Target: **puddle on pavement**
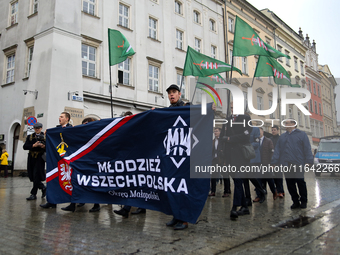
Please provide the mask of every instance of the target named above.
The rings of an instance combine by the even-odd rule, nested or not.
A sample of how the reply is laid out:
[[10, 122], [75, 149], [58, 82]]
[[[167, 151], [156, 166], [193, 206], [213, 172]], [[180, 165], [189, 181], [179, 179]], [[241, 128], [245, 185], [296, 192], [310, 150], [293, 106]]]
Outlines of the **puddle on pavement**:
[[311, 223], [320, 218], [321, 217], [316, 217], [300, 216], [300, 217], [294, 220], [291, 220], [281, 224], [276, 227], [287, 228], [298, 228], [303, 227]]

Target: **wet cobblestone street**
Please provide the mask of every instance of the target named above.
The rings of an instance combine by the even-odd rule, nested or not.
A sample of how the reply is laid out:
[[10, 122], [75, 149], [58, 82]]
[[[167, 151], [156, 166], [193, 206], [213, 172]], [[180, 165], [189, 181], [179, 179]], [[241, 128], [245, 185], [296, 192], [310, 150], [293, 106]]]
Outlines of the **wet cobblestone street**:
[[[307, 173], [306, 178], [308, 190], [308, 209], [290, 210], [292, 203], [285, 186], [286, 195], [284, 199], [273, 200], [271, 194], [267, 195], [267, 200], [262, 204], [254, 203], [250, 209], [252, 214], [240, 217], [237, 221], [231, 221], [228, 216], [231, 208], [232, 198], [222, 198], [222, 185], [218, 184], [217, 196], [208, 198], [206, 204], [197, 224], [189, 224], [189, 228], [183, 231], [176, 231], [164, 225], [172, 217], [156, 211], [147, 210], [146, 214], [136, 215], [131, 215], [126, 220], [112, 211], [119, 209], [119, 205], [102, 204], [100, 212], [88, 213], [93, 205], [88, 203], [83, 207], [77, 208], [74, 213], [60, 210], [67, 204], [58, 205], [56, 209], [41, 209], [38, 204], [45, 203], [45, 199], [40, 198], [40, 192], [36, 201], [26, 201], [32, 185], [26, 177], [0, 178], [0, 254], [307, 254], [339, 254], [340, 248], [340, 195], [339, 191], [340, 181], [340, 175], [332, 177], [327, 173], [316, 179], [312, 173]], [[298, 216], [318, 217], [315, 221], [300, 228], [281, 228], [276, 225], [300, 217]], [[252, 190], [253, 199], [256, 193]]]

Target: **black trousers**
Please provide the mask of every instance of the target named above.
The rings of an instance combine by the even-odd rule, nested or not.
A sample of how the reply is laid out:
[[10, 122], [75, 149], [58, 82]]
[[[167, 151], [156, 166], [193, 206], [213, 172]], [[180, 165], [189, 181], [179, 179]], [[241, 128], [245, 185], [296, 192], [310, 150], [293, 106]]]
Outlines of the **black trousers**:
[[239, 178], [234, 178], [234, 192], [233, 203], [233, 207], [238, 206], [247, 206], [246, 201], [246, 200], [243, 188], [243, 179]]
[[249, 182], [249, 181], [253, 184], [257, 191], [259, 189], [263, 190], [262, 189], [262, 185], [261, 183], [258, 179], [252, 178], [248, 179], [243, 179], [243, 183], [245, 195], [246, 198], [251, 199], [250, 189]]
[[[306, 183], [304, 180], [304, 178], [286, 178], [286, 182], [288, 190], [291, 196], [293, 203], [306, 202], [307, 204], [307, 190]], [[299, 189], [299, 193], [297, 192], [297, 188]]]
[[[224, 188], [224, 193], [230, 193], [230, 178], [223, 178]], [[215, 194], [216, 190], [217, 182], [215, 182], [219, 179], [217, 178], [211, 178], [211, 192], [214, 192]]]
[[33, 195], [37, 195], [37, 193], [38, 189], [42, 189], [41, 190], [45, 188], [45, 185], [40, 181], [34, 181], [33, 184], [33, 188], [31, 190], [31, 194]]

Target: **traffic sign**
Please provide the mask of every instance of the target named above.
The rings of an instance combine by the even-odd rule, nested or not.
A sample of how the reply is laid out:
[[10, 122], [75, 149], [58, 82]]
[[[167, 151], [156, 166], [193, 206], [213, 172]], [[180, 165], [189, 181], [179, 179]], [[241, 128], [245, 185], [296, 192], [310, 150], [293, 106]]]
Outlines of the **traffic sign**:
[[31, 116], [27, 118], [27, 123], [29, 126], [33, 126], [36, 122], [37, 124], [37, 119], [33, 116]]

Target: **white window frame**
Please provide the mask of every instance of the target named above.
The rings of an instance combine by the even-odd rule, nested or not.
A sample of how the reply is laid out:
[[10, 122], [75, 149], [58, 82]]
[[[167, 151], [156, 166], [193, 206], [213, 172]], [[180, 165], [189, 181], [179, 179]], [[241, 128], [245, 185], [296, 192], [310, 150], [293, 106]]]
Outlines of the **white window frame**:
[[10, 3], [9, 10], [9, 26], [12, 26], [18, 23], [18, 0], [16, 1], [14, 1]]
[[248, 108], [248, 95], [247, 91], [243, 91], [245, 90], [241, 91], [243, 92], [244, 100], [244, 107], [246, 113], [249, 109]]
[[[148, 91], [157, 93], [161, 93], [162, 89], [161, 84], [161, 68], [162, 62], [156, 59], [150, 58], [148, 58], [148, 76], [147, 74], [148, 79], [147, 83], [148, 89]], [[155, 72], [157, 69], [157, 76], [155, 75], [156, 73]], [[151, 84], [150, 83], [151, 80]]]
[[34, 40], [35, 39], [31, 38], [25, 41], [26, 45], [26, 59], [25, 72], [25, 76], [27, 79], [30, 75], [30, 72], [32, 64], [34, 48]]
[[[268, 102], [269, 102], [269, 108], [270, 110], [273, 104], [273, 101], [271, 97]], [[275, 119], [275, 112], [274, 112], [270, 114], [270, 119]]]
[[293, 119], [293, 110], [290, 106], [289, 108], [289, 112], [288, 110], [289, 118], [289, 119]]
[[183, 16], [183, 3], [181, 1], [175, 0], [175, 13], [179, 15]]
[[184, 46], [184, 32], [178, 29], [176, 29], [176, 48], [182, 50], [183, 50]]
[[39, 4], [39, 0], [30, 0], [30, 12], [29, 10], [30, 15], [32, 15], [36, 13], [38, 13]]
[[[82, 74], [85, 76], [96, 78], [97, 76], [96, 68], [97, 66], [96, 62], [97, 60], [97, 48], [91, 45], [90, 45], [83, 43], [82, 44]], [[83, 63], [86, 63], [86, 72], [85, 74], [83, 68]], [[90, 55], [94, 55], [94, 60], [90, 59]], [[94, 54], [91, 54], [90, 50], [93, 49], [94, 49]], [[91, 64], [92, 65], [94, 65], [94, 69], [90, 69]], [[94, 71], [93, 72], [93, 75], [91, 75], [90, 70]], [[85, 52], [83, 47], [86, 47], [86, 52]], [[83, 56], [84, 53], [86, 53], [86, 56]]]
[[216, 26], [216, 21], [214, 19], [210, 18], [209, 21], [209, 27], [210, 31], [216, 32], [217, 31]]
[[298, 68], [298, 61], [297, 57], [294, 57], [294, 61], [295, 71], [299, 72], [297, 71], [299, 71]]
[[248, 70], [247, 57], [241, 57], [242, 59], [242, 73], [247, 74], [248, 74]]
[[[149, 70], [148, 81], [149, 79], [148, 86], [148, 90], [154, 92], [159, 92], [159, 84], [160, 68], [149, 63], [148, 70]], [[151, 85], [150, 83], [151, 81]]]
[[6, 75], [5, 80], [6, 78], [6, 84], [11, 83], [15, 81], [15, 53], [12, 54], [6, 57]]
[[[279, 45], [277, 45], [277, 50], [282, 53], [282, 51], [283, 47]], [[281, 62], [283, 62], [283, 61], [282, 57], [280, 57], [277, 59]]]
[[158, 29], [158, 20], [152, 17], [149, 17], [149, 37], [155, 40], [157, 40], [158, 36], [157, 27]]
[[[290, 67], [290, 59], [286, 57], [286, 65]], [[285, 53], [288, 57], [290, 52], [286, 50], [285, 49]]]
[[257, 95], [257, 110], [263, 110], [263, 97], [261, 95]]
[[231, 17], [228, 17], [228, 31], [232, 33], [234, 33], [235, 29], [234, 31], [235, 27], [235, 19]]
[[[90, 15], [96, 16], [97, 0], [82, 0], [82, 11]], [[93, 13], [89, 10], [91, 10], [91, 6], [93, 6]], [[87, 10], [85, 10], [85, 4], [87, 4]]]
[[15, 63], [16, 55], [17, 45], [15, 45], [3, 50], [4, 52], [5, 62], [4, 60], [5, 65], [3, 71], [3, 84], [7, 84], [14, 83], [15, 81]]
[[217, 47], [213, 45], [211, 45], [211, 57], [215, 59], [216, 59], [217, 53]]
[[199, 24], [201, 24], [201, 15], [199, 11], [195, 10], [193, 12], [193, 19], [194, 23]]
[[[132, 58], [128, 57], [126, 60], [118, 64], [118, 84], [124, 84], [122, 85], [132, 86], [131, 82], [132, 78], [131, 76], [132, 74]], [[119, 80], [119, 73], [122, 72], [122, 81]]]
[[195, 37], [195, 50], [200, 53], [201, 53], [202, 45], [202, 40], [198, 38]]
[[304, 62], [300, 61], [300, 63], [301, 75], [304, 75]]
[[322, 117], [322, 112], [321, 103], [319, 103], [319, 113]]
[[318, 105], [317, 101], [314, 101], [314, 108], [315, 114], [318, 114]]
[[[130, 28], [130, 7], [122, 3], [119, 3], [119, 25], [123, 27]], [[127, 14], [126, 12], [127, 9]]]

